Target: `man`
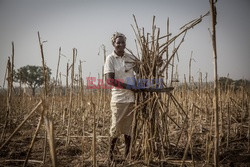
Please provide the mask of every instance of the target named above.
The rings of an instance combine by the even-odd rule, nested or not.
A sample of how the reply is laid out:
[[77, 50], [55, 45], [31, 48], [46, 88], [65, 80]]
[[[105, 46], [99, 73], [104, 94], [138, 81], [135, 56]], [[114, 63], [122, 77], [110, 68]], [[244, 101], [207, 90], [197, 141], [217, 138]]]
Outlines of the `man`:
[[115, 145], [117, 140], [120, 135], [124, 135], [125, 141], [125, 157], [127, 157], [130, 148], [131, 138], [131, 127], [133, 119], [133, 114], [128, 115], [132, 111], [134, 104], [134, 91], [138, 91], [136, 89], [132, 89], [131, 85], [126, 84], [126, 80], [134, 78], [134, 63], [135, 58], [131, 55], [125, 52], [126, 42], [126, 37], [122, 33], [118, 33], [113, 34], [112, 40], [112, 44], [114, 47], [114, 51], [107, 57], [106, 62], [104, 66], [104, 73], [108, 84], [113, 86], [112, 91], [111, 104], [112, 117], [110, 131], [111, 140], [110, 143], [109, 157], [112, 162], [113, 158], [113, 153]]

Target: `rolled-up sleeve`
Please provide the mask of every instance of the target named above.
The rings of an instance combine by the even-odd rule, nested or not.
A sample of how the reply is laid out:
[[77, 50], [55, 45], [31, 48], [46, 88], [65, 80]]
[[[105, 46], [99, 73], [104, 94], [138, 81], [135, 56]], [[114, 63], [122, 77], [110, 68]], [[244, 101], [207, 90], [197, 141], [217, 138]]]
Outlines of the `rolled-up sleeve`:
[[106, 61], [104, 65], [104, 74], [110, 73], [114, 73], [115, 72], [114, 68], [114, 64], [112, 60], [112, 56], [110, 54], [106, 59]]

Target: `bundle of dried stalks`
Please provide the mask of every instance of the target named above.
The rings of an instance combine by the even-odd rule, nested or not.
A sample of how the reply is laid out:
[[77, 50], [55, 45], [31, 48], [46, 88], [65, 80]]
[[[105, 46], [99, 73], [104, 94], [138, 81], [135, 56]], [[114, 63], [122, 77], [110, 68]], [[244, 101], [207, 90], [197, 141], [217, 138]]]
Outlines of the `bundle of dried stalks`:
[[[182, 27], [180, 33], [170, 38], [171, 34], [160, 36], [160, 29], [155, 26], [155, 18], [153, 16], [152, 33], [145, 33], [143, 28], [139, 28], [135, 17], [134, 15], [135, 29], [132, 25], [136, 37], [137, 45], [139, 49], [138, 57], [135, 61], [139, 66], [139, 71], [137, 75], [137, 79], [147, 79], [151, 81], [154, 86], [157, 86], [157, 81], [161, 81], [163, 88], [169, 91], [163, 91], [141, 92], [136, 95], [136, 106], [133, 112], [134, 116], [132, 135], [133, 140], [132, 143], [133, 147], [131, 151], [130, 158], [132, 156], [138, 159], [143, 159], [145, 163], [149, 164], [149, 162], [156, 159], [160, 160], [164, 160], [168, 151], [170, 145], [168, 132], [169, 120], [182, 130], [187, 123], [188, 117], [186, 113], [176, 99], [170, 92], [172, 89], [167, 87], [167, 83], [163, 81], [166, 79], [170, 63], [176, 55], [178, 50], [183, 42], [188, 30], [202, 21], [202, 18], [208, 15], [208, 13], [192, 21]], [[169, 114], [169, 110], [170, 100], [178, 108], [179, 114], [183, 120], [182, 126], [173, 118]], [[178, 45], [172, 51], [172, 55], [164, 57], [164, 54], [168, 52], [169, 45], [176, 43], [174, 42], [181, 38]], [[168, 36], [168, 41], [161, 41]], [[158, 92], [168, 92], [163, 94]], [[132, 51], [127, 50], [132, 54]]]

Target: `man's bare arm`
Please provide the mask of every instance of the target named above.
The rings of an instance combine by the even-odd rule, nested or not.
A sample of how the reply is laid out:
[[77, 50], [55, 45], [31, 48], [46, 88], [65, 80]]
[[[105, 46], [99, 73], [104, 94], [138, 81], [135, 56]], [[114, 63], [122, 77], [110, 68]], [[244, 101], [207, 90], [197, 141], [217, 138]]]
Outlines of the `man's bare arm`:
[[115, 79], [115, 74], [113, 73], [107, 73], [106, 75], [105, 73], [106, 82], [107, 84], [117, 87], [130, 90], [133, 91], [138, 91], [132, 87], [135, 87], [132, 85], [130, 85]]

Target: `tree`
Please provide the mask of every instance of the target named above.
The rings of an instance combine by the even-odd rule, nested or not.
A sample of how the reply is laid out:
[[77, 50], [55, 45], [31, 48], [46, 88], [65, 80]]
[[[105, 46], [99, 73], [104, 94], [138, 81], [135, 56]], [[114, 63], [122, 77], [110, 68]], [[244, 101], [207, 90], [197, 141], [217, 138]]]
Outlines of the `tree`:
[[[43, 66], [35, 66], [27, 65], [18, 69], [16, 73], [15, 71], [15, 81], [18, 82], [26, 83], [32, 90], [32, 94], [34, 97], [36, 88], [37, 88], [44, 84]], [[47, 77], [48, 82], [50, 80], [51, 70], [49, 67], [46, 67], [46, 72], [48, 79]]]

